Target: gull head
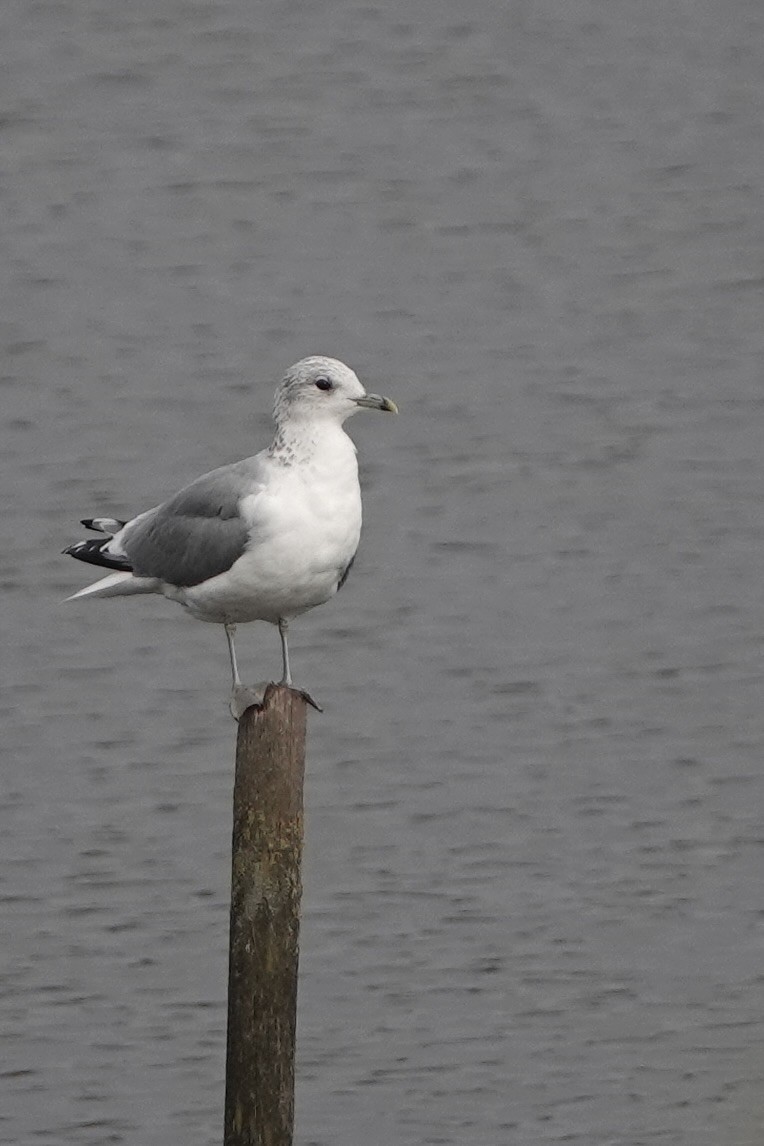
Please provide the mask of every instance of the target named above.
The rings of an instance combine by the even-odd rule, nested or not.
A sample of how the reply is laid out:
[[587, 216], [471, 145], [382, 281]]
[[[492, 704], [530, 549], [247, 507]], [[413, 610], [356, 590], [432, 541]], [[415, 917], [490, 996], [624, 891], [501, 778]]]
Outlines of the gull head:
[[360, 409], [368, 408], [397, 413], [397, 408], [391, 400], [375, 394], [368, 394], [352, 369], [338, 360], [322, 356], [313, 356], [301, 360], [288, 370], [276, 391], [274, 407], [274, 419], [279, 426], [286, 421], [330, 421], [340, 424]]

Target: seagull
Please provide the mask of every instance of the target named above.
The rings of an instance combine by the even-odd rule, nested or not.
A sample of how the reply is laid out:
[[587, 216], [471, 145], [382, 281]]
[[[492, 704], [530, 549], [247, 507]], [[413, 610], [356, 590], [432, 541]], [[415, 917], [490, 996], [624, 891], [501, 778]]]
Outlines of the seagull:
[[394, 401], [366, 391], [353, 370], [334, 358], [312, 355], [291, 366], [276, 390], [273, 414], [276, 430], [271, 446], [253, 456], [202, 475], [166, 501], [126, 522], [106, 517], [82, 519], [83, 526], [108, 536], [76, 542], [62, 551], [76, 559], [115, 571], [72, 595], [68, 600], [156, 593], [182, 605], [193, 618], [223, 625], [227, 640], [233, 684], [230, 708], [236, 719], [262, 695], [241, 684], [234, 642], [237, 624], [261, 620], [279, 627], [283, 669], [280, 684], [292, 687], [287, 634], [291, 619], [329, 600], [344, 585], [356, 555], [362, 523], [362, 507], [355, 445], [342, 427], [348, 418], [363, 408], [398, 413]]

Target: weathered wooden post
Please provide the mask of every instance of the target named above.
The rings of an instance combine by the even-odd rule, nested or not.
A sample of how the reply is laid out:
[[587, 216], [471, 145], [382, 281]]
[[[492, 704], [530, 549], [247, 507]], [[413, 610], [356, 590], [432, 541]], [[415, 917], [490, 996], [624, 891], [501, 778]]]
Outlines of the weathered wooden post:
[[291, 1146], [293, 1140], [296, 1019], [306, 717], [306, 701], [298, 691], [272, 683], [266, 690], [261, 706], [247, 709], [239, 721], [235, 771], [224, 1146]]

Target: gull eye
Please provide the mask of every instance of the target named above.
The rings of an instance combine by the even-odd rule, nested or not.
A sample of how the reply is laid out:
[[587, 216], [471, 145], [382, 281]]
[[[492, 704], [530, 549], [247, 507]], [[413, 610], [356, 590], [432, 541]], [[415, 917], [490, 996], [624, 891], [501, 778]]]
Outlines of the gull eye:
[[325, 376], [321, 376], [314, 381], [317, 388], [323, 391], [329, 391], [333, 388], [333, 384], [331, 380]]

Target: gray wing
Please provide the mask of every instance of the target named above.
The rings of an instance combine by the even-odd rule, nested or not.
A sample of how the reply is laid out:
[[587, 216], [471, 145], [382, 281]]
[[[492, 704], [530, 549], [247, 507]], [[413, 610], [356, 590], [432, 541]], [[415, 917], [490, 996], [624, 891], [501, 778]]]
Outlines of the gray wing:
[[135, 576], [157, 578], [180, 587], [191, 587], [227, 571], [243, 553], [253, 535], [239, 512], [240, 499], [257, 491], [264, 481], [264, 458], [258, 456], [211, 471], [197, 479], [166, 502], [128, 523], [117, 539], [119, 546], [125, 553]]

